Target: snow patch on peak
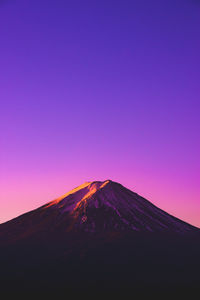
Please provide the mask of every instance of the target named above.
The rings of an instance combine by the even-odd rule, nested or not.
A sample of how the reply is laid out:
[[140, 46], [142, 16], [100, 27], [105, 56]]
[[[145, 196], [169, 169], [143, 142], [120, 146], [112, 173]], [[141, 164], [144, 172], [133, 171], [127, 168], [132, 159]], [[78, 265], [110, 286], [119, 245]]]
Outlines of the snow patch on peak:
[[[99, 190], [103, 188], [111, 182], [111, 180], [107, 180], [105, 181], [94, 181], [86, 182], [79, 186], [75, 188], [58, 198], [50, 202], [43, 206], [43, 209], [46, 209], [50, 207], [58, 208], [63, 212], [65, 212], [75, 210], [80, 206], [80, 204], [86, 201], [90, 198]], [[96, 205], [98, 206], [97, 202]]]
[[101, 186], [101, 188], [102, 188], [113, 181], [110, 180], [107, 180], [103, 182]]

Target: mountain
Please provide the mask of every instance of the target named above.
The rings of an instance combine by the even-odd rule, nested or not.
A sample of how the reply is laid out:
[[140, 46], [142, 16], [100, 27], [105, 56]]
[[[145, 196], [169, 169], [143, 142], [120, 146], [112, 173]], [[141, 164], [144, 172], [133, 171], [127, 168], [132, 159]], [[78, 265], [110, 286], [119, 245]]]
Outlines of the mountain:
[[159, 287], [188, 287], [196, 288], [200, 282], [198, 278], [200, 239], [199, 229], [180, 220], [163, 211], [144, 198], [117, 183], [110, 180], [102, 181], [87, 182], [76, 188], [59, 198], [48, 203], [37, 209], [27, 213], [0, 225], [0, 248], [2, 254], [0, 258], [1, 268], [0, 278], [6, 288], [11, 282], [15, 289], [46, 290], [54, 290], [75, 289], [78, 285], [78, 290], [87, 289], [112, 290], [138, 288], [142, 286]]
[[168, 214], [137, 194], [131, 191], [120, 184], [109, 180], [103, 182], [97, 181], [91, 182], [87, 182], [83, 184], [57, 199], [35, 210], [7, 222], [0, 227], [1, 231], [0, 238], [4, 235], [6, 238], [11, 240], [24, 239], [31, 236], [36, 236], [43, 233], [54, 232], [84, 232], [97, 233], [104, 232], [128, 232], [132, 231], [139, 232], [170, 232], [183, 234], [196, 231], [196, 228]]

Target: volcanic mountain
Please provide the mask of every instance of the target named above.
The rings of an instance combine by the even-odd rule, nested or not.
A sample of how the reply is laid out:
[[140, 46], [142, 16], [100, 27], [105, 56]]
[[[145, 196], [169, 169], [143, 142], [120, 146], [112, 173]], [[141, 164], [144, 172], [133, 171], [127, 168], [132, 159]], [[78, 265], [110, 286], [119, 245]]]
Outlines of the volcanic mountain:
[[6, 239], [23, 239], [33, 235], [45, 234], [56, 232], [83, 232], [97, 233], [106, 232], [160, 232], [187, 233], [196, 231], [196, 228], [168, 214], [137, 194], [131, 191], [119, 184], [110, 180], [102, 181], [87, 182], [74, 189], [57, 199], [35, 210], [25, 214], [1, 225], [1, 229], [0, 236], [4, 235]]
[[1, 278], [6, 284], [12, 282], [17, 288], [23, 284], [26, 288], [35, 289], [58, 287], [62, 283], [66, 289], [75, 288], [78, 283], [79, 288], [103, 287], [108, 288], [126, 288], [159, 284], [165, 286], [174, 284], [183, 286], [200, 283], [195, 274], [199, 265], [199, 229], [180, 220], [163, 211], [144, 198], [119, 184], [110, 180], [102, 181], [87, 182], [74, 189], [61, 197], [48, 203], [37, 209], [27, 213], [0, 225], [0, 246], [3, 254], [0, 259], [3, 272]]

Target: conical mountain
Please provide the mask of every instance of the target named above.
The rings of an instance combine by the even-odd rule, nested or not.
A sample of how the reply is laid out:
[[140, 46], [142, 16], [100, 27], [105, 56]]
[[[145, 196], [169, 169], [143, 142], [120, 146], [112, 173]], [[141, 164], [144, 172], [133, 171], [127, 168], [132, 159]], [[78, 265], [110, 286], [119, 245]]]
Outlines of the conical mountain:
[[110, 180], [102, 181], [87, 182], [78, 187], [66, 194], [42, 207], [42, 210], [56, 210], [60, 215], [60, 219], [67, 217], [71, 217], [72, 221], [71, 228], [82, 230], [92, 232], [110, 230], [119, 230], [148, 231], [152, 232], [161, 231], [187, 232], [193, 230], [194, 227], [168, 214], [137, 194], [131, 191], [119, 184]]
[[20, 216], [10, 221], [0, 225], [1, 230], [0, 237], [6, 235], [6, 239], [20, 239], [43, 234], [53, 233], [86, 232], [92, 233], [111, 232], [169, 232], [182, 234], [192, 232], [198, 229], [170, 215], [157, 207], [147, 200], [118, 183], [108, 180], [105, 181], [99, 181], [87, 182], [74, 189], [61, 197], [35, 210]]
[[101, 181], [87, 182], [69, 192], [61, 197], [10, 221], [0, 225], [0, 263], [1, 267], [0, 276], [1, 286], [6, 292], [12, 288], [13, 292], [27, 290], [31, 293], [37, 291], [52, 294], [53, 290], [66, 296], [69, 291], [80, 292], [81, 297], [85, 296], [86, 291], [96, 296], [102, 291], [106, 297], [108, 291], [115, 292], [119, 295], [119, 291], [127, 291], [128, 295], [138, 290], [141, 299], [141, 291], [146, 291], [149, 298], [150, 289], [161, 289], [165, 292], [176, 287], [182, 292], [189, 288], [194, 290], [200, 287], [199, 273], [200, 263], [199, 255], [200, 247], [200, 230], [174, 217], [160, 209], [147, 200], [116, 182], [107, 180]]

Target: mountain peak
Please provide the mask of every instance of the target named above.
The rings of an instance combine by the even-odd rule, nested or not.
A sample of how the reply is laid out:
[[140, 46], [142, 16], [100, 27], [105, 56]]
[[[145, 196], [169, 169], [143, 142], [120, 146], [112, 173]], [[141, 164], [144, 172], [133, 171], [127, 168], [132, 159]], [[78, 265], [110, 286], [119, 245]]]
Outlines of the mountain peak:
[[79, 198], [82, 194], [83, 198], [89, 197], [87, 196], [91, 195], [90, 196], [99, 190], [103, 188], [109, 184], [114, 183], [114, 182], [110, 180], [106, 180], [104, 181], [88, 181], [75, 188], [58, 198], [48, 203], [44, 207], [46, 208], [55, 205], [59, 204], [60, 202], [69, 196], [74, 194], [78, 193]]
[[[85, 182], [85, 183], [84, 185], [92, 187], [96, 186], [96, 187], [100, 188], [108, 184], [114, 183], [112, 180], [108, 179], [107, 180], [101, 181], [91, 181]], [[83, 185], [78, 186], [80, 187]]]

